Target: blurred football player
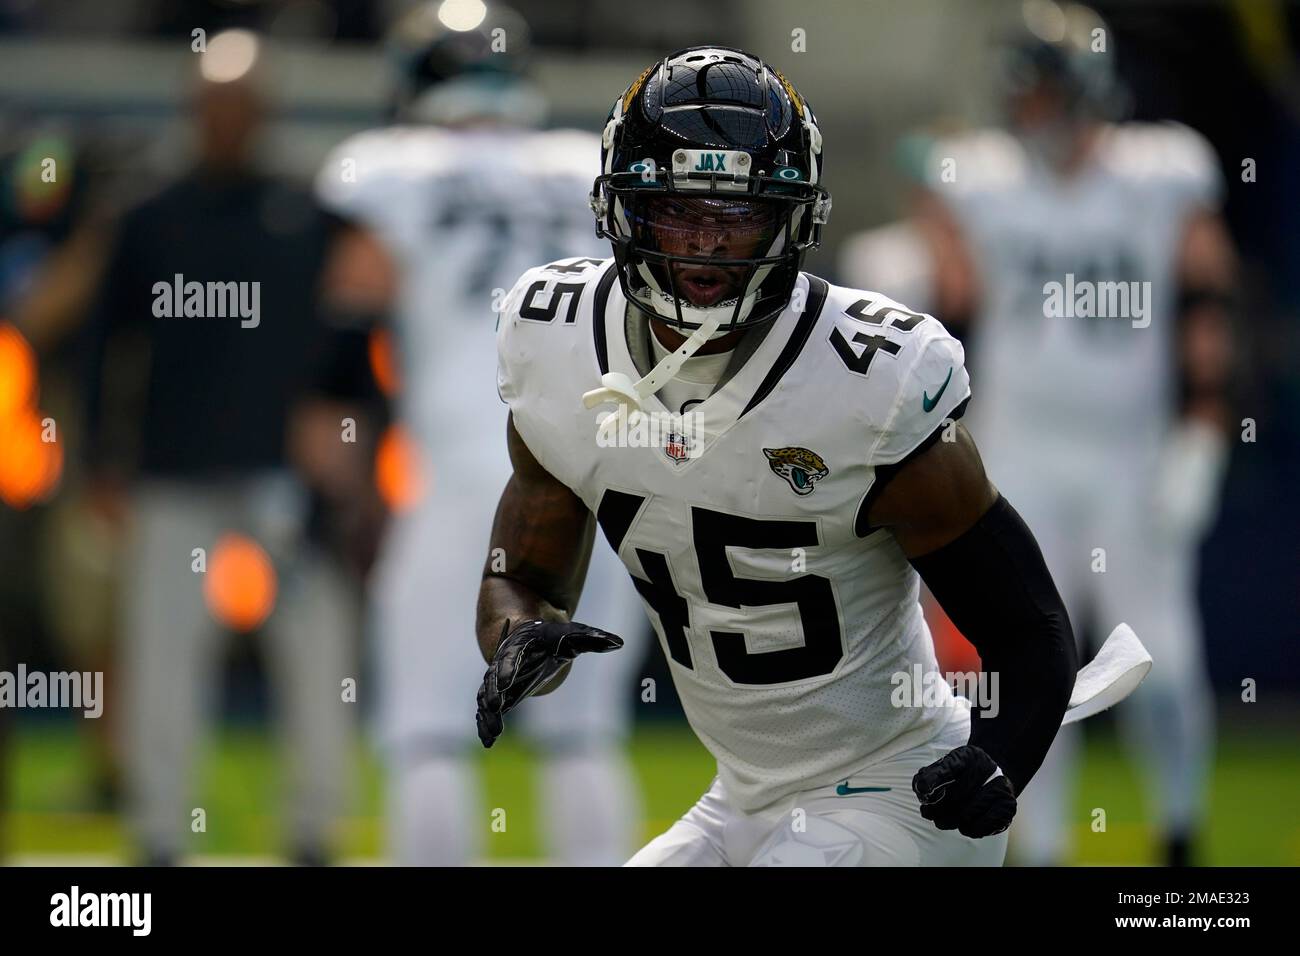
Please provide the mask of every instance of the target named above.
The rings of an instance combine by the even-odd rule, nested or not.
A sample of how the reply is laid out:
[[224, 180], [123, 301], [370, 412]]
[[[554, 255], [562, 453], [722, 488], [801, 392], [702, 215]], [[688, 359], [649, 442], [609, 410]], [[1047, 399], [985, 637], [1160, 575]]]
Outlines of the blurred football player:
[[[1069, 620], [1029, 529], [987, 479], [972, 439], [957, 421], [971, 394], [961, 346], [938, 321], [874, 292], [835, 287], [799, 269], [829, 216], [821, 133], [809, 104], [779, 72], [745, 51], [706, 45], [677, 52], [647, 68], [615, 102], [604, 130], [592, 205], [613, 259], [568, 259], [528, 270], [510, 292], [498, 335], [498, 388], [510, 407], [509, 448], [515, 471], [499, 503], [490, 547], [506, 553], [506, 569], [485, 565], [476, 636], [489, 667], [479, 691], [479, 734], [490, 747], [522, 698], [555, 689], [586, 652], [622, 652], [618, 636], [572, 619], [596, 523], [622, 558], [654, 624], [691, 726], [718, 762], [718, 778], [692, 810], [632, 858], [630, 865], [998, 865], [1017, 798], [1035, 773], [1071, 703], [1078, 655]], [[916, 597], [922, 577], [1000, 679], [999, 708], [972, 720], [970, 705], [940, 680], [910, 702], [897, 694], [901, 674], [938, 674], [932, 643]]]
[[[1148, 777], [1166, 862], [1185, 865], [1202, 818], [1212, 731], [1212, 700], [1204, 666], [1194, 589], [1196, 548], [1212, 517], [1227, 453], [1225, 392], [1231, 359], [1229, 326], [1235, 271], [1232, 247], [1217, 209], [1222, 188], [1214, 153], [1200, 136], [1183, 125], [1117, 122], [1125, 96], [1115, 74], [1113, 38], [1093, 10], [1038, 1], [1024, 5], [1025, 30], [1002, 48], [1007, 126], [940, 139], [923, 162], [927, 183], [915, 220], [851, 240], [841, 268], [847, 278], [910, 291], [956, 321], [969, 317], [981, 402], [970, 418], [993, 476], [1030, 522], [1074, 620], [1129, 621], [1155, 659], [1150, 680], [1120, 712], [1121, 723]], [[1070, 855], [1067, 815], [1078, 733], [1063, 729], [1019, 812], [1012, 834], [1013, 855], [1032, 865], [1064, 862]]]
[[[341, 286], [352, 276], [351, 306], [363, 324], [391, 307], [400, 379], [396, 416], [418, 449], [418, 501], [395, 517], [378, 563], [373, 593], [381, 683], [379, 724], [389, 768], [389, 842], [392, 859], [407, 865], [458, 865], [479, 859], [488, 825], [468, 745], [474, 741], [474, 685], [483, 665], [462, 637], [472, 629], [483, 544], [492, 523], [492, 502], [511, 472], [502, 442], [507, 417], [494, 384], [494, 327], [504, 291], [524, 268], [540, 260], [600, 253], [585, 203], [599, 145], [593, 133], [537, 130], [546, 104], [522, 71], [529, 44], [526, 26], [509, 8], [460, 3], [420, 5], [396, 25], [390, 44], [401, 78], [393, 101], [394, 125], [360, 134], [339, 145], [317, 178], [323, 202], [355, 227], [342, 237]], [[536, 704], [529, 714], [532, 735], [542, 751], [541, 815], [552, 859], [571, 864], [603, 864], [624, 858], [639, 824], [638, 798], [622, 749], [636, 695], [636, 653], [591, 669], [573, 692]], [[648, 629], [640, 603], [613, 555], [605, 549], [592, 557], [593, 579], [582, 608], [593, 620], [638, 635]]]

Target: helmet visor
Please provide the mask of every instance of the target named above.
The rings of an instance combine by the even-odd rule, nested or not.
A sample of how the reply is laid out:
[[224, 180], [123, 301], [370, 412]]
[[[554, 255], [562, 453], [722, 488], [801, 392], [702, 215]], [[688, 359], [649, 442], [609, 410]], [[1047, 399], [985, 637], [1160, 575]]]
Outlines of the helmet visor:
[[739, 300], [754, 273], [757, 260], [765, 260], [784, 237], [789, 210], [777, 202], [745, 197], [692, 197], [671, 195], [646, 195], [630, 213], [633, 243], [640, 253], [649, 253], [650, 265], [662, 289], [685, 303], [698, 308], [712, 308]]
[[721, 260], [759, 258], [767, 252], [781, 227], [781, 210], [776, 203], [764, 199], [698, 198], [675, 195], [652, 195], [640, 204], [633, 218], [634, 241], [640, 246], [676, 256], [702, 257]]

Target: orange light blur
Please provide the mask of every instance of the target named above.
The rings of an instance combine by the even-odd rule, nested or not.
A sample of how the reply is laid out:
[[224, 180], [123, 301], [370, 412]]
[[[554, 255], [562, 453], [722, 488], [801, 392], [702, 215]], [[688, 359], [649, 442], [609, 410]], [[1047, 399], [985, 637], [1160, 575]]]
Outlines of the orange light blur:
[[368, 350], [371, 372], [378, 386], [384, 395], [391, 398], [396, 395], [400, 385], [400, 381], [392, 335], [387, 329], [377, 328], [370, 333], [368, 341]]
[[21, 333], [11, 324], [0, 321], [0, 421], [31, 404], [35, 396], [37, 369], [33, 350]]
[[37, 395], [37, 366], [34, 351], [19, 331], [9, 323], [0, 322], [0, 501], [13, 508], [22, 510], [47, 500], [57, 490], [63, 467], [63, 451], [58, 441], [43, 441], [43, 415], [35, 406]]
[[396, 512], [407, 510], [417, 503], [427, 491], [427, 477], [424, 473], [418, 445], [406, 430], [397, 423], [389, 426], [380, 440], [375, 456], [374, 480], [380, 496], [390, 510]]
[[35, 409], [24, 408], [0, 417], [0, 500], [14, 509], [22, 510], [47, 500], [57, 488], [63, 467], [63, 452], [58, 442], [42, 441], [42, 417]]
[[968, 641], [935, 600], [927, 592], [923, 598], [922, 603], [926, 619], [931, 632], [940, 669], [944, 673], [963, 672], [977, 672], [981, 670], [980, 657], [973, 645]]
[[203, 586], [205, 601], [213, 617], [224, 625], [240, 632], [252, 631], [262, 624], [274, 609], [277, 593], [277, 577], [269, 556], [257, 542], [243, 534], [228, 532], [219, 539], [210, 554]]

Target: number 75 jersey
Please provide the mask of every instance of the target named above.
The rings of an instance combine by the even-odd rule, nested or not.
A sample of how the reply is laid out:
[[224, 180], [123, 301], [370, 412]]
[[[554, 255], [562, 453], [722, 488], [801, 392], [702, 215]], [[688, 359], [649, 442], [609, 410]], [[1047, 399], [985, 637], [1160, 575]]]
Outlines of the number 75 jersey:
[[[498, 386], [519, 433], [539, 463], [587, 504], [632, 577], [664, 649], [689, 722], [716, 759], [728, 798], [743, 809], [757, 809], [798, 790], [842, 780], [857, 769], [928, 741], [948, 722], [950, 691], [937, 675], [933, 646], [918, 604], [919, 580], [890, 534], [866, 522], [878, 470], [951, 433], [970, 393], [961, 345], [936, 320], [874, 293], [838, 288], [802, 273], [788, 306], [733, 375], [684, 416], [674, 416], [654, 397], [645, 400], [639, 422], [598, 435], [598, 425], [614, 406], [586, 409], [581, 397], [611, 371], [639, 379], [628, 342], [646, 334], [645, 320], [627, 308], [612, 260], [574, 259], [529, 270], [509, 292], [498, 328]], [[902, 698], [920, 674], [932, 675], [929, 696]]]

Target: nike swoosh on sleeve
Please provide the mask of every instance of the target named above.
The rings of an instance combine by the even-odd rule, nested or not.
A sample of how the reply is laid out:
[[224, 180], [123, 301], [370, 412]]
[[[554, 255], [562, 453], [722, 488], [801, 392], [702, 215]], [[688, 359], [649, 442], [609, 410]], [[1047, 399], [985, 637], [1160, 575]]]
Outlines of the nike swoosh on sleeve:
[[943, 394], [951, 380], [953, 367], [950, 367], [947, 377], [938, 391], [932, 399], [929, 397], [928, 392], [923, 392], [923, 408], [926, 413], [933, 411]]

